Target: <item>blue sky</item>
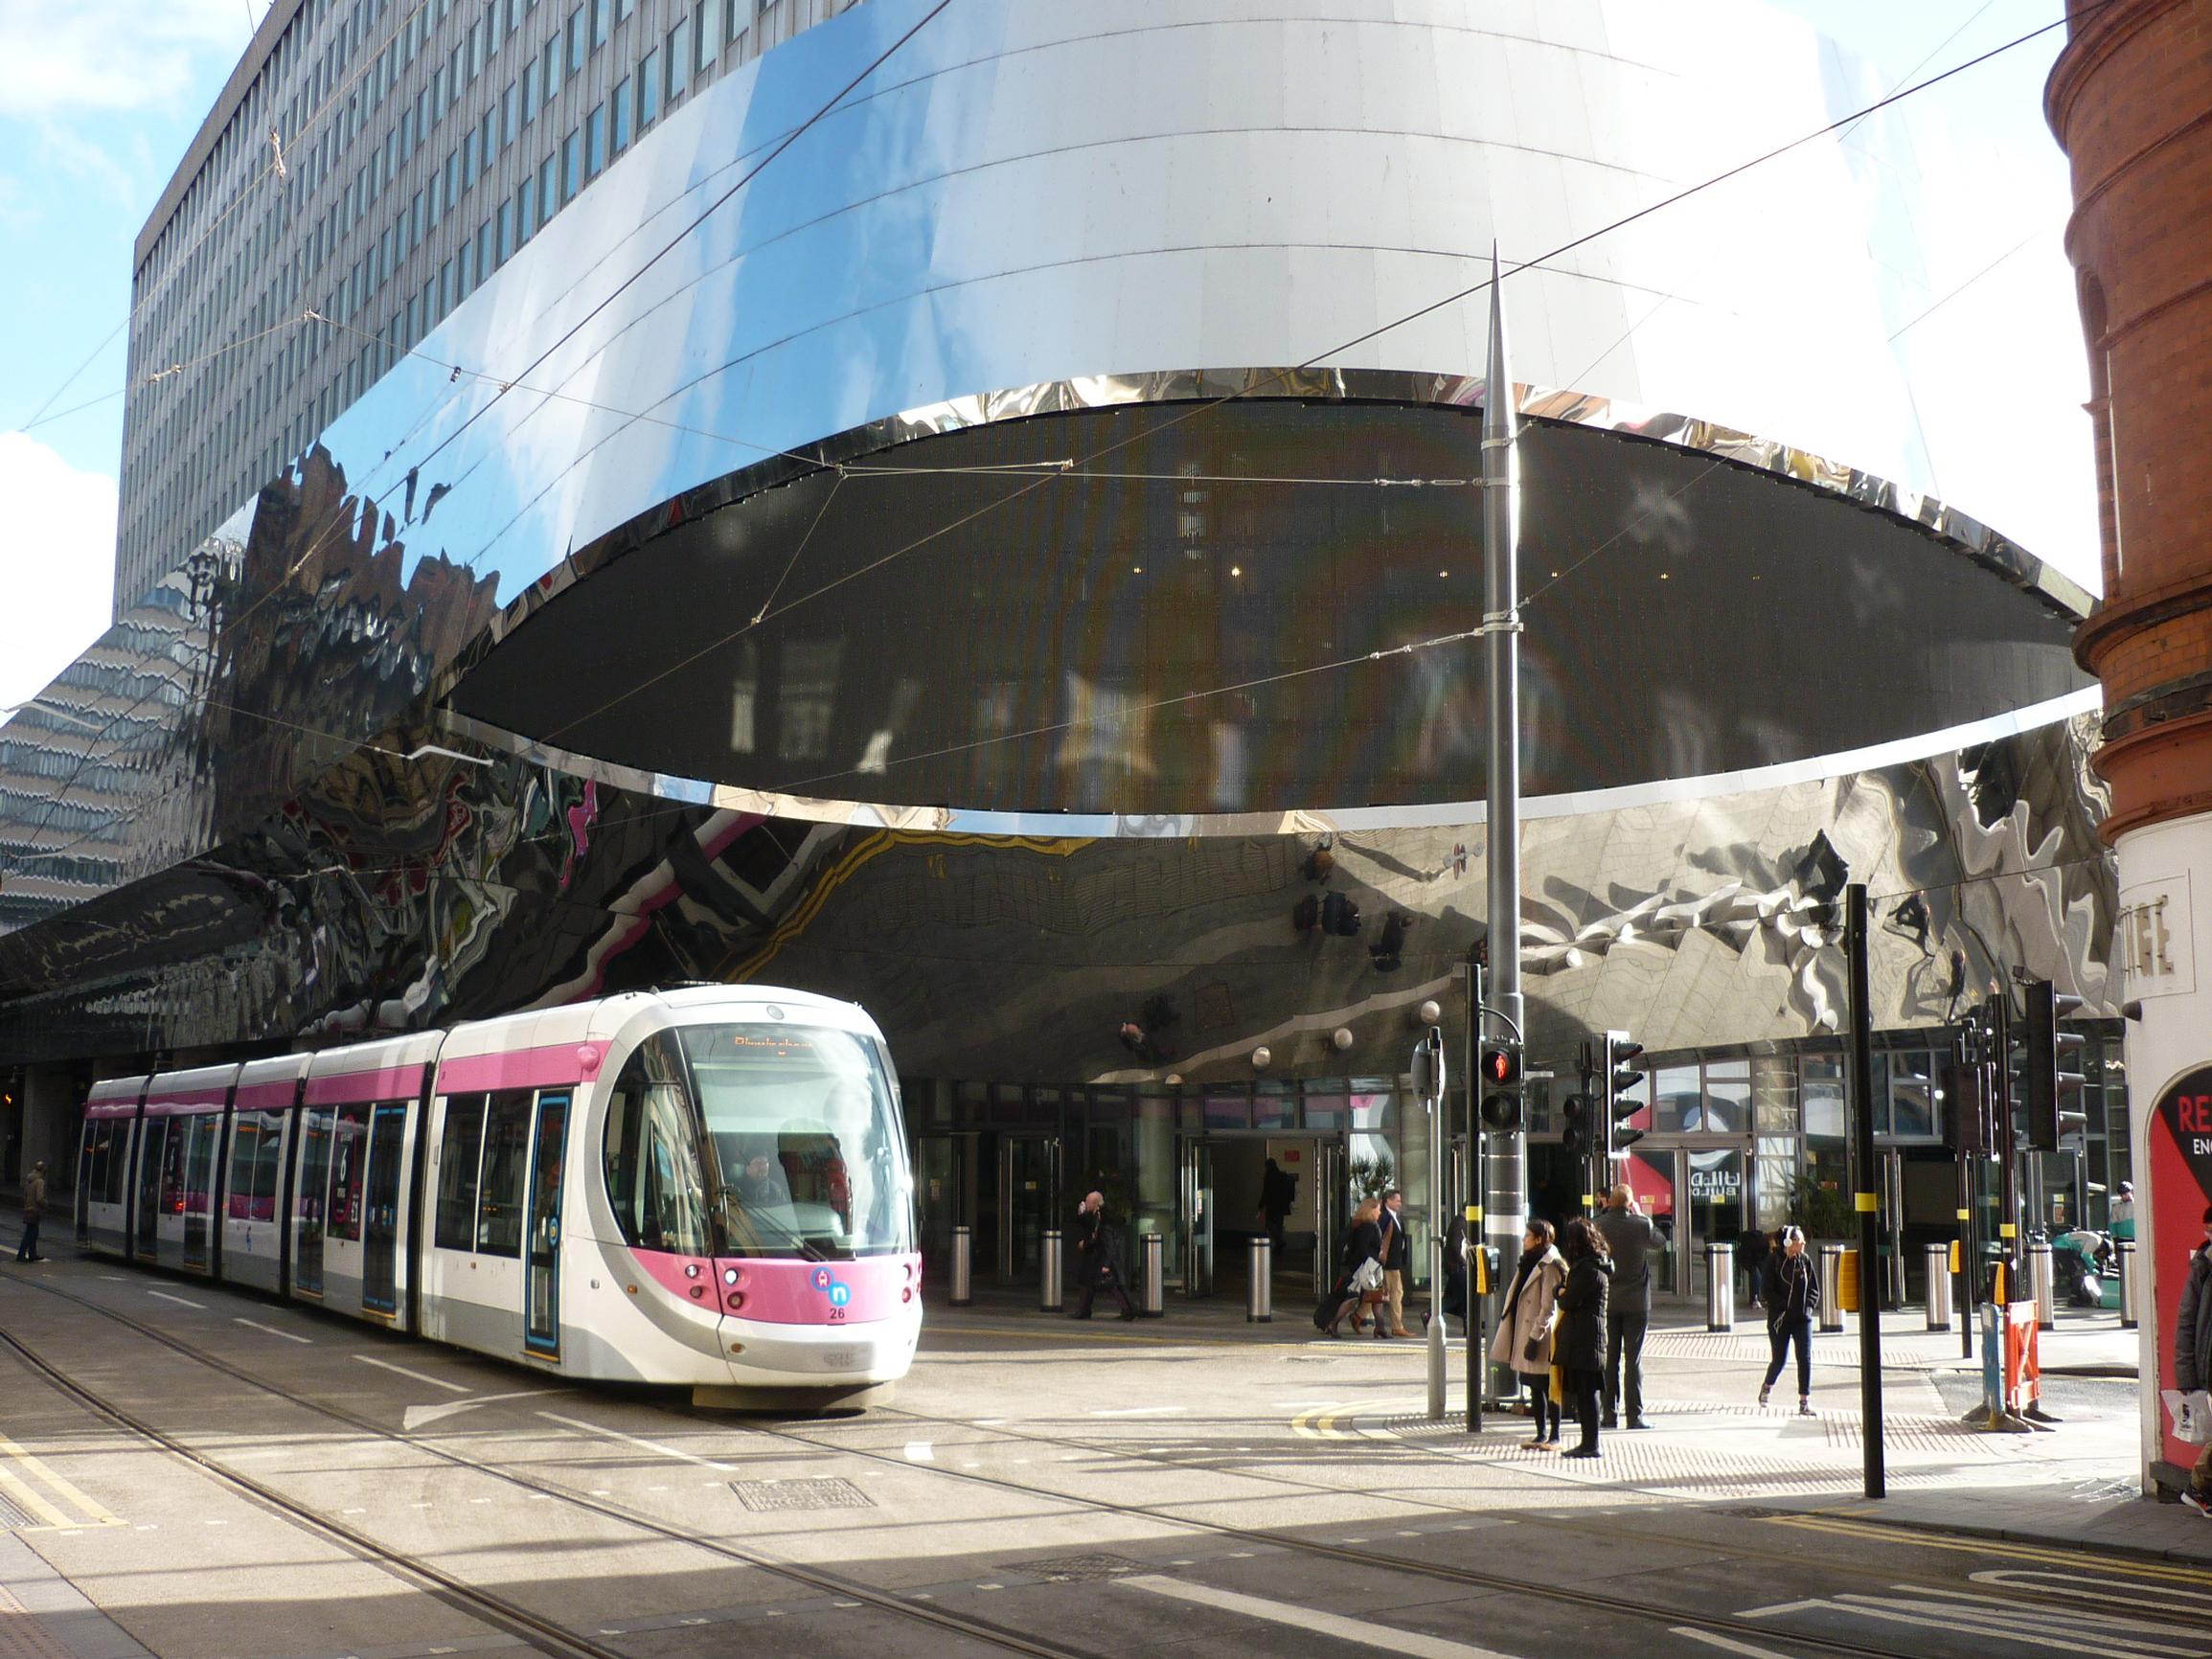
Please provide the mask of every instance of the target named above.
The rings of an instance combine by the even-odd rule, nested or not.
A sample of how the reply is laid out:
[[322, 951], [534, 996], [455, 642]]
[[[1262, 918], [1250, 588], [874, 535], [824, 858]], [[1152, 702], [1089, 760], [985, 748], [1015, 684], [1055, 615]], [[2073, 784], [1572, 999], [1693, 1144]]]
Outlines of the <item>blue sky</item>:
[[[250, 36], [267, 0], [0, 0], [0, 239], [13, 256], [0, 261], [0, 708], [32, 693], [100, 631], [108, 611], [125, 352], [122, 335], [101, 346], [127, 311], [131, 243], [151, 206]], [[1870, 57], [1888, 82], [1924, 78], [2059, 15], [2059, 0], [1778, 0], [1781, 5]], [[2062, 36], [2057, 32], [1924, 95], [2042, 169], [2063, 195], [2064, 163], [2041, 118], [2041, 88]], [[1999, 270], [1976, 300], [2001, 302], [2013, 273]], [[2077, 335], [2046, 348], [2080, 354]], [[50, 398], [48, 415], [27, 433], [22, 429]]]

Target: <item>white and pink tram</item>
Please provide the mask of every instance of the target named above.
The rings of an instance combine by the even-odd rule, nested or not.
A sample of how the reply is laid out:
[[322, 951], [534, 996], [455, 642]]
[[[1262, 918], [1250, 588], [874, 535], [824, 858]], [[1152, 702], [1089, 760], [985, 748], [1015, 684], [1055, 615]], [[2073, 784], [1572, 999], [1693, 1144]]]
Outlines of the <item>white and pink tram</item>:
[[568, 1376], [691, 1387], [698, 1403], [783, 1405], [877, 1398], [911, 1365], [923, 1311], [910, 1178], [893, 1070], [879, 1031], [860, 1008], [803, 992], [746, 987], [704, 987], [623, 996], [314, 1053], [98, 1083], [86, 1102], [75, 1218], [79, 1240], [95, 1251], [245, 1285]]

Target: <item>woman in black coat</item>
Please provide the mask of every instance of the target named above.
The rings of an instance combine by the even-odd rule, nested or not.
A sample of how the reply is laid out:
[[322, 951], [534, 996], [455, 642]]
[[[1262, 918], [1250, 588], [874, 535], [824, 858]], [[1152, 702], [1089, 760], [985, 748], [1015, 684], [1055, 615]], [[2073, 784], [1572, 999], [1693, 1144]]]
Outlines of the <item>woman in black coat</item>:
[[1819, 1281], [1802, 1231], [1794, 1225], [1780, 1230], [1775, 1252], [1769, 1257], [1763, 1281], [1762, 1298], [1767, 1309], [1771, 1359], [1757, 1399], [1764, 1408], [1782, 1371], [1791, 1347], [1795, 1347], [1801, 1416], [1816, 1416], [1810, 1402], [1812, 1322], [1820, 1306]]
[[1338, 1334], [1337, 1328], [1349, 1307], [1355, 1334], [1360, 1332], [1363, 1323], [1359, 1311], [1361, 1293], [1352, 1283], [1363, 1265], [1372, 1261], [1379, 1265], [1383, 1240], [1379, 1219], [1380, 1202], [1369, 1198], [1355, 1209], [1338, 1276], [1317, 1305], [1313, 1317], [1316, 1327], [1333, 1337]]
[[1599, 1457], [1599, 1402], [1604, 1377], [1608, 1290], [1612, 1265], [1604, 1238], [1588, 1220], [1579, 1217], [1568, 1223], [1562, 1239], [1562, 1253], [1567, 1264], [1567, 1276], [1557, 1296], [1561, 1316], [1555, 1338], [1553, 1359], [1562, 1372], [1563, 1390], [1581, 1427], [1581, 1443], [1563, 1456], [1582, 1458]]

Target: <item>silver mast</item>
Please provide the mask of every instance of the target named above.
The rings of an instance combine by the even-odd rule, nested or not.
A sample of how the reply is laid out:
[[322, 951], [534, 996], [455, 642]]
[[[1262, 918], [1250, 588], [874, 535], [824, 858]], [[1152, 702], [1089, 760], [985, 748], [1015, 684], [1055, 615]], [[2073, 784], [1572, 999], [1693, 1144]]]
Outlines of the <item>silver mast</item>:
[[[1488, 761], [1487, 795], [1488, 948], [1487, 1002], [1524, 1031], [1520, 970], [1518, 675], [1518, 512], [1517, 423], [1507, 358], [1499, 256], [1493, 243], [1489, 345], [1483, 418], [1484, 636], [1487, 648]], [[1525, 1136], [1519, 1132], [1488, 1139], [1484, 1235], [1509, 1264], [1517, 1258], [1526, 1218]]]

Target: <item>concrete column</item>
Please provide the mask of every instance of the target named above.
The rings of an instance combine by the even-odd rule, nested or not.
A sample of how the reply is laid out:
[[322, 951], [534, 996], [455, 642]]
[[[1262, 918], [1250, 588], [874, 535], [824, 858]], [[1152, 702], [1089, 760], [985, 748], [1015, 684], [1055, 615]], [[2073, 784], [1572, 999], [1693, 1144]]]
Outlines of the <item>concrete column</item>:
[[20, 1168], [26, 1174], [34, 1161], [46, 1160], [49, 1193], [55, 1195], [74, 1192], [77, 1129], [80, 1106], [70, 1067], [33, 1065], [24, 1070]]
[[2201, 1216], [2212, 1199], [2212, 966], [2198, 945], [2212, 939], [2212, 812], [2159, 823], [2124, 834], [2117, 843], [2121, 910], [2114, 944], [2126, 998], [2139, 1001], [2143, 1016], [2128, 1027], [2129, 1130], [2136, 1188], [2141, 1358], [2141, 1405], [2146, 1490], [2151, 1489], [2153, 1463], [2190, 1466], [2196, 1450], [2170, 1440], [2159, 1390], [2174, 1387], [2172, 1343], [2178, 1297], [2188, 1276], [2190, 1255], [2202, 1238]]

